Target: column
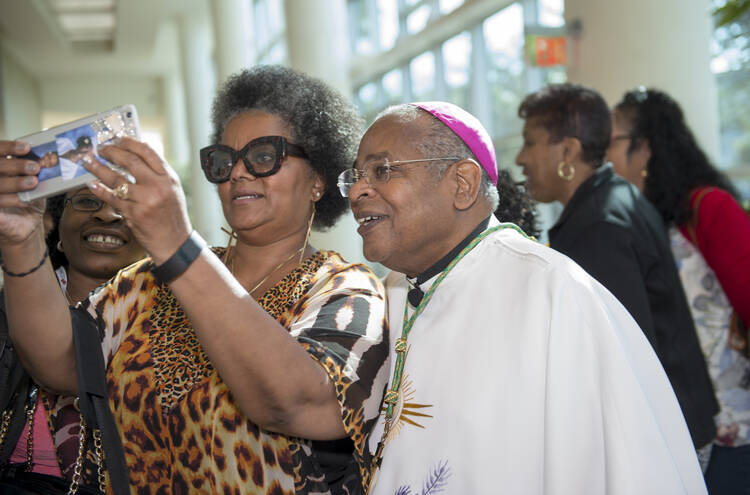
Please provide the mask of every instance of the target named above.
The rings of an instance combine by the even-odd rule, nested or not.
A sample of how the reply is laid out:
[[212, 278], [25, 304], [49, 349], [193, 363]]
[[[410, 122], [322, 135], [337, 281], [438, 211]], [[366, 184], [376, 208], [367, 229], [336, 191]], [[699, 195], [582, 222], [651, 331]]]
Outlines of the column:
[[[349, 43], [347, 21], [347, 10], [345, 0], [285, 0], [286, 36], [290, 64], [293, 68], [324, 80], [350, 99], [352, 94], [349, 78]], [[334, 227], [323, 233], [314, 232], [311, 237], [311, 243], [318, 248], [334, 249], [343, 255], [346, 260], [352, 262], [364, 262], [361, 239], [356, 232], [357, 225], [350, 211], [347, 211]]]
[[[182, 77], [183, 71], [182, 66], [178, 58], [172, 70], [165, 72], [162, 78], [165, 137], [165, 158], [183, 177], [187, 177], [188, 167], [196, 160], [191, 161], [191, 147], [188, 134], [185, 90]], [[173, 54], [180, 54], [180, 44], [178, 23], [173, 19], [164, 22], [162, 29], [165, 43]]]
[[641, 85], [661, 89], [673, 96], [682, 106], [688, 123], [701, 145], [714, 162], [718, 162], [720, 148], [717, 92], [714, 77], [709, 68], [711, 35], [713, 30], [710, 1], [702, 0], [565, 0], [565, 17], [567, 25], [578, 19], [582, 24], [582, 31], [579, 38], [571, 43], [568, 76], [570, 81], [587, 85], [599, 90], [611, 105], [619, 101], [625, 91]]
[[347, 95], [351, 92], [349, 77], [349, 44], [347, 21], [348, 17], [345, 0], [285, 0], [284, 9], [286, 24], [286, 35], [290, 66], [306, 73], [323, 79], [337, 89]]
[[[185, 93], [182, 79], [178, 73], [164, 75], [163, 79], [166, 138], [165, 156], [169, 162], [176, 170], [189, 172], [189, 166], [197, 164], [197, 153], [191, 153], [192, 150], [188, 136], [187, 118], [185, 104]], [[182, 175], [188, 177], [187, 173]]]
[[252, 42], [251, 38], [252, 32], [251, 12], [249, 0], [212, 0], [213, 26], [214, 37], [216, 45], [217, 82], [221, 84], [232, 74], [252, 65], [254, 57], [252, 51]]
[[199, 149], [209, 144], [209, 135], [211, 131], [210, 118], [210, 107], [215, 90], [215, 73], [211, 58], [212, 40], [208, 8], [203, 13], [198, 8], [179, 18], [181, 57], [186, 101], [188, 132], [191, 145], [189, 176], [189, 183], [186, 188], [190, 213], [194, 228], [199, 231], [210, 244], [222, 244], [226, 242], [226, 236], [222, 234], [220, 229], [224, 223], [223, 215], [215, 186], [205, 179], [197, 159]]

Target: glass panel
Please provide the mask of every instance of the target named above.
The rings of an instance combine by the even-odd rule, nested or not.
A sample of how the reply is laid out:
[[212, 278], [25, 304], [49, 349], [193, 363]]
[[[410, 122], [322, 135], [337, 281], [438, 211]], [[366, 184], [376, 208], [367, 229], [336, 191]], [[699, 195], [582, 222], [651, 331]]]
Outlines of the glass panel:
[[442, 14], [446, 14], [451, 12], [463, 4], [465, 0], [440, 0], [439, 5], [441, 15]]
[[435, 60], [432, 52], [426, 52], [414, 58], [410, 64], [410, 68], [412, 83], [412, 88], [415, 101], [425, 101], [434, 99], [435, 81]]
[[353, 53], [367, 55], [375, 53], [379, 50], [379, 46], [376, 32], [377, 24], [371, 16], [371, 9], [369, 9], [367, 0], [349, 0], [349, 21], [351, 41], [351, 45]]
[[378, 22], [380, 37], [380, 49], [384, 51], [393, 47], [398, 36], [398, 10], [396, 0], [377, 0]]
[[254, 3], [254, 14], [256, 37], [256, 46], [260, 48], [267, 48], [274, 38], [284, 31], [284, 18], [281, 0], [256, 0]]
[[430, 17], [432, 10], [430, 6], [426, 5], [422, 5], [409, 14], [406, 21], [407, 27], [407, 33], [412, 34], [417, 33], [425, 28]]
[[253, 3], [253, 18], [255, 26], [255, 46], [259, 49], [266, 47], [268, 45], [271, 35], [269, 25], [267, 6], [267, 2], [264, 0], [255, 0]]
[[[747, 111], [750, 106], [750, 93], [747, 89], [750, 85], [750, 11], [746, 11], [731, 23], [715, 29], [713, 34], [711, 70], [715, 76], [718, 95], [720, 130], [720, 160], [717, 165], [725, 169], [740, 193], [746, 200], [750, 199], [750, 115]], [[714, 8], [724, 5], [726, 1], [715, 1], [710, 2]]]
[[282, 0], [266, 0], [268, 4], [269, 20], [269, 26], [270, 30], [274, 33], [279, 33], [283, 31], [285, 26], [284, 23], [284, 17]]
[[544, 26], [555, 27], [560, 27], [564, 25], [564, 0], [538, 0], [539, 12], [539, 24]]
[[[491, 90], [488, 103], [492, 109], [494, 126], [498, 137], [519, 135], [523, 124], [517, 116], [517, 108], [527, 91], [524, 78], [523, 41], [523, 10], [519, 4], [512, 4], [484, 21], [483, 29], [489, 59], [487, 76]], [[502, 163], [512, 163], [517, 149], [508, 148], [507, 150], [499, 149], [498, 154]]]
[[447, 41], [443, 44], [442, 51], [444, 62], [445, 80], [448, 93], [448, 101], [465, 108], [469, 107], [470, 76], [471, 72], [471, 36], [469, 32], [464, 32]]
[[285, 24], [282, 0], [254, 0], [253, 5], [254, 28], [253, 37], [258, 58], [258, 63], [269, 64], [285, 63], [287, 58], [286, 41], [284, 36]]
[[545, 70], [545, 82], [548, 84], [558, 84], [563, 83], [567, 81], [567, 74], [565, 68], [557, 66], [559, 67], [553, 67]]
[[270, 50], [257, 62], [264, 64], [278, 64], [283, 65], [287, 63], [287, 54], [286, 45], [283, 41], [279, 41], [270, 47]]
[[377, 97], [378, 89], [376, 83], [369, 83], [359, 88], [357, 94], [356, 101], [359, 107], [360, 112], [368, 123], [372, 121], [375, 115], [381, 110], [381, 106], [378, 104]]
[[385, 99], [385, 105], [388, 106], [402, 103], [403, 87], [403, 77], [400, 69], [394, 69], [382, 77], [382, 83]]

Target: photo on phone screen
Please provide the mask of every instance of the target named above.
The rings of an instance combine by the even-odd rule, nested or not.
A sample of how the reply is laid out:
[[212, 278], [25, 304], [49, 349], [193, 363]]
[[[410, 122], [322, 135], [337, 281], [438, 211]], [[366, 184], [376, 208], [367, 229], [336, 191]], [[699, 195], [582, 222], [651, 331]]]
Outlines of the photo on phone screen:
[[84, 160], [96, 160], [102, 164], [123, 172], [117, 167], [98, 155], [98, 147], [109, 142], [118, 137], [127, 136], [138, 138], [138, 125], [135, 109], [131, 104], [98, 114], [20, 139], [31, 143], [31, 151], [22, 158], [36, 161], [40, 164], [39, 183], [33, 190], [19, 193], [20, 198], [26, 201], [61, 193], [77, 187], [95, 179], [84, 167]]
[[[39, 182], [53, 178], [59, 177], [63, 180], [71, 180], [86, 173], [83, 163], [84, 156], [93, 159], [98, 159], [97, 151], [96, 136], [90, 125], [85, 125], [75, 129], [64, 132], [56, 136], [54, 142], [48, 143], [32, 148], [32, 153], [36, 156], [41, 168], [38, 176]], [[101, 163], [105, 164], [102, 158]]]

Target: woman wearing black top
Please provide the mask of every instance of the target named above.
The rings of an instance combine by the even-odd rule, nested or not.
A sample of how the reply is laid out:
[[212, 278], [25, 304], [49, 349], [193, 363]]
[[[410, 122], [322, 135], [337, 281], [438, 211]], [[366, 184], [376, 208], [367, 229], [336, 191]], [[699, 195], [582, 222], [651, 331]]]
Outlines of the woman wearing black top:
[[543, 202], [559, 201], [565, 206], [561, 216], [549, 232], [550, 246], [572, 258], [615, 295], [637, 321], [656, 352], [676, 393], [696, 448], [710, 444], [715, 432], [713, 415], [719, 410], [660, 215], [635, 187], [615, 174], [611, 164], [604, 162], [611, 134], [610, 112], [604, 99], [593, 90], [579, 85], [563, 84], [549, 86], [526, 97], [519, 107], [519, 116], [525, 120], [523, 135], [524, 144], [516, 159], [528, 181], [529, 190], [534, 199]]

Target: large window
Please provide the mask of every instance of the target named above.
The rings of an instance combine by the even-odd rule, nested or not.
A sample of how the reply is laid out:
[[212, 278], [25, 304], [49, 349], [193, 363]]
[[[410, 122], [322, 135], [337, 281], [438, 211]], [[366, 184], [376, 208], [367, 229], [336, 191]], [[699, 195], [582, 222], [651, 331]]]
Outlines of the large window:
[[[529, 67], [524, 58], [524, 35], [526, 26], [563, 27], [563, 0], [523, 0], [510, 3], [504, 8], [476, 21], [463, 21], [471, 18], [464, 7], [464, 0], [350, 0], [351, 48], [355, 55], [390, 58], [394, 63], [365, 80], [356, 81], [355, 100], [367, 120], [372, 120], [377, 113], [389, 105], [401, 102], [438, 99], [450, 101], [469, 110], [481, 120], [495, 139], [501, 166], [509, 167], [518, 148], [521, 122], [515, 113], [523, 96], [549, 82], [565, 81], [565, 71], [563, 67], [541, 68]], [[411, 53], [410, 46], [432, 43], [419, 52]], [[433, 36], [438, 31], [453, 33], [443, 38]]]
[[[521, 145], [522, 120], [517, 116], [517, 109], [524, 96], [548, 83], [564, 82], [566, 78], [565, 68], [560, 66], [540, 68], [530, 66], [524, 54], [525, 35], [539, 29], [564, 28], [563, 0], [527, 0], [509, 1], [506, 7], [477, 18], [471, 15], [462, 0], [349, 0], [351, 27], [351, 48], [355, 56], [364, 56], [375, 66], [379, 59], [391, 61], [392, 65], [382, 67], [369, 77], [357, 79], [358, 74], [353, 74], [356, 86], [355, 99], [366, 120], [371, 121], [379, 111], [390, 105], [403, 102], [435, 99], [453, 102], [477, 116], [493, 137], [499, 165], [521, 180], [520, 169], [512, 164]], [[543, 229], [549, 228], [559, 214], [560, 205], [553, 204], [538, 206], [538, 224]]]
[[287, 48], [285, 37], [285, 27], [283, 7], [283, 0], [252, 0], [252, 13], [254, 30], [253, 34], [256, 53], [256, 62], [260, 64], [286, 64], [288, 60]]
[[[715, 30], [712, 47], [714, 56], [711, 68], [716, 77], [719, 103], [721, 156], [719, 165], [726, 170], [745, 198], [750, 198], [750, 115], [747, 111], [750, 106], [750, 29], [750, 9], [734, 21]], [[719, 7], [725, 4], [726, 0], [718, 0], [713, 2], [714, 7]]]

